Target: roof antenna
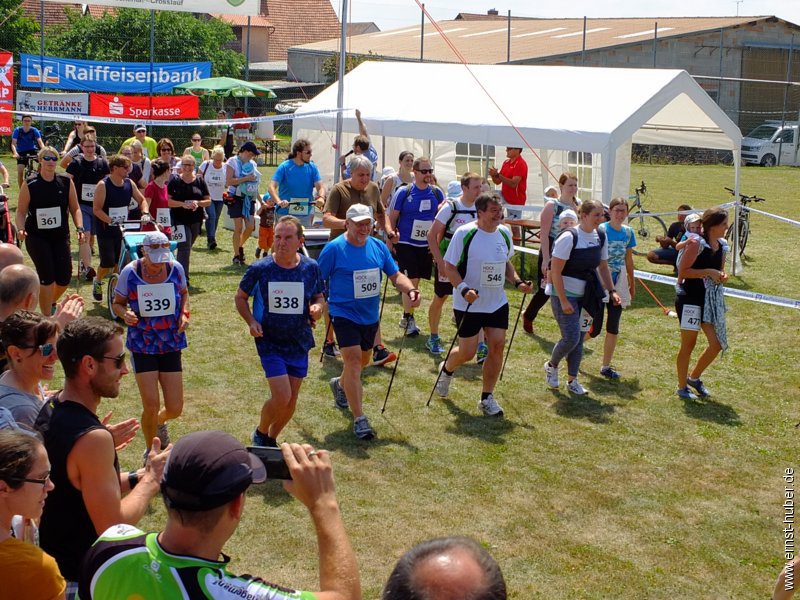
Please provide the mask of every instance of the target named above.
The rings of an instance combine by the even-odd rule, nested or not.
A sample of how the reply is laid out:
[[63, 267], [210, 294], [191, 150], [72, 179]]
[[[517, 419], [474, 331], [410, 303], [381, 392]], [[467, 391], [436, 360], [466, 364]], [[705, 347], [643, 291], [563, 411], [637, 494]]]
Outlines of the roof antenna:
[[745, 1], [743, 0], [734, 0], [736, 4], [736, 15], [738, 18], [739, 14], [739, 5], [743, 3]]

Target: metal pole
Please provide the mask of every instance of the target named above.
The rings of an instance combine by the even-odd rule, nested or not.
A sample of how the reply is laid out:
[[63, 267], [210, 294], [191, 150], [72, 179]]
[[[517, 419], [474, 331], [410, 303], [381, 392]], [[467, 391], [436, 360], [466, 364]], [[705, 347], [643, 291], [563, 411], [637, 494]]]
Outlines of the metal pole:
[[[785, 126], [789, 86], [791, 75], [794, 33], [792, 35], [790, 41], [789, 53], [787, 62], [786, 79], [787, 84], [784, 89], [781, 124], [781, 129]], [[783, 136], [781, 136], [779, 144], [778, 155], [776, 165], [780, 167], [783, 141]], [[800, 141], [795, 140], [795, 145], [797, 145]]]
[[[44, 54], [45, 50], [44, 31], [45, 18], [44, 15], [44, 0], [40, 0], [40, 69], [39, 73], [40, 77], [40, 92], [43, 92], [44, 84]], [[41, 126], [44, 127], [44, 121]], [[13, 243], [10, 239], [9, 243]]]
[[154, 67], [155, 39], [155, 11], [151, 8], [150, 15], [150, 65], [149, 88], [149, 105], [151, 118], [153, 113], [153, 104], [154, 100], [153, 96], [154, 92], [153, 87], [154, 83], [153, 79]]
[[[246, 48], [246, 50], [245, 80], [249, 81], [250, 53], [251, 16], [248, 15], [247, 20]], [[244, 103], [244, 110], [246, 114], [248, 110], [248, 96], [245, 96]]]
[[338, 183], [340, 176], [340, 171], [339, 164], [341, 153], [342, 131], [343, 122], [341, 109], [343, 108], [344, 84], [346, 53], [346, 40], [348, 5], [348, 0], [342, 0], [342, 8], [341, 12], [342, 18], [338, 72], [337, 101], [337, 105], [338, 111], [336, 117], [335, 148], [334, 161], [334, 170], [333, 177], [334, 183]]
[[653, 52], [653, 68], [656, 68], [657, 56], [658, 31], [657, 20], [654, 24]]
[[582, 48], [581, 55], [581, 66], [585, 66], [585, 61], [586, 39], [587, 21], [587, 17], [584, 15], [583, 22]]
[[420, 62], [424, 62], [424, 41], [425, 17], [424, 8], [425, 6], [423, 2], [421, 12], [421, 17], [420, 40], [421, 38], [420, 47]]
[[507, 64], [511, 64], [511, 31], [512, 27], [511, 10], [508, 10], [507, 29]]

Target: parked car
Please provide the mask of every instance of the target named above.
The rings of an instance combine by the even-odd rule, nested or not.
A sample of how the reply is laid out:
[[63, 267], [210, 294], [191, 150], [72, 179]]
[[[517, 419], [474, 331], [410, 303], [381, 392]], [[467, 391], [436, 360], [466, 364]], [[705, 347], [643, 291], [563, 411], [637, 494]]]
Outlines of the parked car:
[[755, 164], [770, 167], [779, 164], [783, 166], [795, 166], [800, 165], [800, 156], [798, 152], [800, 144], [798, 133], [798, 124], [793, 122], [787, 122], [781, 125], [781, 121], [766, 121], [747, 134], [742, 140], [742, 163], [747, 164]]

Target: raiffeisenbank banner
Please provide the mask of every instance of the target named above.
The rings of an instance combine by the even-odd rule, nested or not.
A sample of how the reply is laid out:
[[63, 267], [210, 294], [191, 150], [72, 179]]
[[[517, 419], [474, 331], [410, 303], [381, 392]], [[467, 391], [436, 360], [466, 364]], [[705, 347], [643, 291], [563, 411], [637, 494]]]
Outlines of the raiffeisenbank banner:
[[211, 63], [129, 63], [92, 61], [25, 54], [20, 54], [20, 86], [30, 88], [45, 88], [100, 92], [125, 93], [170, 93], [175, 85], [211, 77]]
[[[184, 12], [245, 15], [255, 16], [259, 14], [260, 8], [260, 0], [92, 0], [91, 4], [97, 6], [106, 6], [120, 8], [133, 8], [159, 10], [168, 10]], [[74, 0], [44, 0], [51, 3], [75, 4]]]

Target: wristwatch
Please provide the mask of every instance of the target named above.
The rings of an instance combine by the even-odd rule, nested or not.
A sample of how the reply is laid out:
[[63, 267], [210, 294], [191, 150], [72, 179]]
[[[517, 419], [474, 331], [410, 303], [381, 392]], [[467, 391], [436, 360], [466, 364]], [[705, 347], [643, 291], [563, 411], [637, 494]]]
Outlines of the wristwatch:
[[128, 478], [129, 490], [133, 490], [136, 485], [137, 485], [139, 481], [139, 477], [137, 471], [128, 471]]
[[79, 233], [85, 233], [85, 231], [84, 227], [76, 227], [76, 232]]

